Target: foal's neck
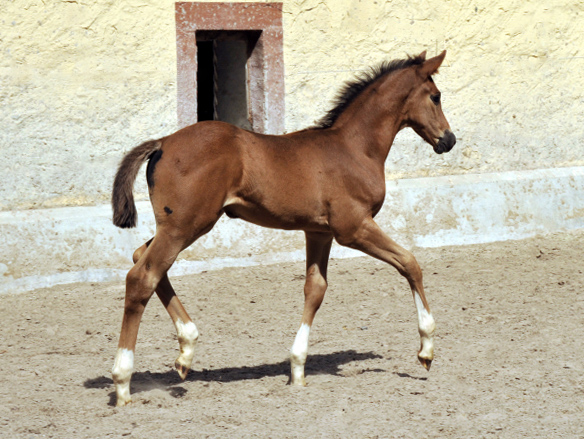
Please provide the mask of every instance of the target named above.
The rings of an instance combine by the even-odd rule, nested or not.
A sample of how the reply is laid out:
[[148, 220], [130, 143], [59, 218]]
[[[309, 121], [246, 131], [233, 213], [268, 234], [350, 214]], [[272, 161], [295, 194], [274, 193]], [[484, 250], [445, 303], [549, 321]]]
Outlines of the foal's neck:
[[338, 121], [337, 127], [345, 133], [346, 138], [350, 139], [351, 148], [362, 150], [367, 156], [375, 158], [384, 163], [388, 155], [395, 137], [400, 130], [405, 127], [405, 105], [408, 97], [413, 88], [413, 84], [406, 71], [399, 71], [377, 81], [367, 88], [341, 116]]

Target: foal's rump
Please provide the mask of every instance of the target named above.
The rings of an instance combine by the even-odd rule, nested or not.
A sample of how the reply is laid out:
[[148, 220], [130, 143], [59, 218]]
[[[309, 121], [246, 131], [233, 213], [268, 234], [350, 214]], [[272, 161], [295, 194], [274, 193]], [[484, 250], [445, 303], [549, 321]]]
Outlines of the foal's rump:
[[[244, 131], [231, 125], [220, 122], [202, 122], [183, 129], [167, 137], [145, 142], [129, 151], [123, 158], [115, 177], [112, 195], [113, 221], [116, 226], [123, 228], [136, 227], [137, 215], [133, 194], [133, 186], [143, 162], [149, 161], [146, 173], [149, 192], [157, 223], [176, 211], [176, 207], [180, 207], [177, 212], [184, 211], [189, 199], [196, 198], [197, 193], [204, 194], [199, 201], [210, 201], [210, 192], [214, 193], [214, 199], [226, 195], [228, 185], [241, 178], [241, 167], [237, 139]], [[203, 203], [199, 207], [204, 208], [207, 203]], [[210, 208], [215, 207], [212, 202]]]

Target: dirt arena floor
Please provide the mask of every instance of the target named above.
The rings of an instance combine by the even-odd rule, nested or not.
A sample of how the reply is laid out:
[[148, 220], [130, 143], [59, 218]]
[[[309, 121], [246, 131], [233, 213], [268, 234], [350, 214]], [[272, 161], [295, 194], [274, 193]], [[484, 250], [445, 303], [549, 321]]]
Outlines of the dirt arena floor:
[[126, 408], [114, 408], [114, 391], [110, 373], [121, 323], [124, 289], [123, 283], [69, 285], [0, 297], [0, 437], [5, 438], [90, 438], [125, 437], [148, 438], [437, 438], [584, 438], [584, 262], [584, 231], [545, 236], [521, 241], [431, 249], [413, 249], [425, 274], [427, 293], [437, 323], [436, 358], [429, 374], [417, 363], [416, 354], [419, 344], [415, 308], [407, 283], [396, 271], [370, 258], [330, 261], [329, 288], [311, 334], [306, 389], [287, 386], [289, 371], [287, 356], [299, 323], [303, 301], [303, 263], [229, 269], [172, 279], [201, 333], [193, 369], [183, 383], [172, 369], [178, 350], [174, 327], [156, 297], [149, 303], [140, 329], [132, 387], [133, 403]]

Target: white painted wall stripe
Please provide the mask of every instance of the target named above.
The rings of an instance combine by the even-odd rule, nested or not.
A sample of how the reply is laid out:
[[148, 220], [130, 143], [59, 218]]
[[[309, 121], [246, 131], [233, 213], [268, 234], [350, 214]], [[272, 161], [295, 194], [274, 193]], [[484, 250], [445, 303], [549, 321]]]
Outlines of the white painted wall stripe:
[[[584, 228], [584, 167], [572, 167], [495, 173], [422, 178], [388, 181], [385, 205], [376, 219], [384, 230], [398, 242], [407, 247], [415, 246], [430, 247], [479, 243], [525, 238], [536, 234]], [[131, 257], [134, 250], [153, 235], [155, 228], [149, 202], [138, 202], [139, 226], [133, 230], [120, 230], [111, 225], [111, 206], [74, 207], [0, 213], [0, 294], [20, 292], [74, 282], [92, 282], [122, 280], [131, 266]], [[304, 238], [302, 233], [263, 229], [242, 221], [230, 220], [224, 217], [213, 230], [184, 252], [172, 269], [170, 275], [182, 275], [231, 266], [248, 266], [304, 260]], [[361, 253], [335, 245], [330, 255], [334, 258], [356, 257]]]

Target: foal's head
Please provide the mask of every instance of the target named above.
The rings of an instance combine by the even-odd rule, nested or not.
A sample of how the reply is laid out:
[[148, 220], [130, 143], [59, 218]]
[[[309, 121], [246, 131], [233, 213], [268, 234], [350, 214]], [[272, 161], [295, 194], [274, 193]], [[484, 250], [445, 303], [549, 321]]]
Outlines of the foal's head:
[[437, 72], [445, 57], [447, 51], [443, 51], [439, 56], [425, 60], [426, 51], [416, 58], [424, 60], [422, 63], [413, 67], [416, 75], [416, 83], [405, 104], [405, 125], [410, 127], [427, 142], [433, 146], [435, 152], [439, 154], [450, 151], [457, 141], [443, 113], [441, 105], [441, 94], [431, 76]]

